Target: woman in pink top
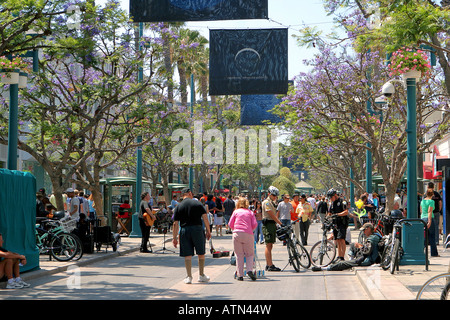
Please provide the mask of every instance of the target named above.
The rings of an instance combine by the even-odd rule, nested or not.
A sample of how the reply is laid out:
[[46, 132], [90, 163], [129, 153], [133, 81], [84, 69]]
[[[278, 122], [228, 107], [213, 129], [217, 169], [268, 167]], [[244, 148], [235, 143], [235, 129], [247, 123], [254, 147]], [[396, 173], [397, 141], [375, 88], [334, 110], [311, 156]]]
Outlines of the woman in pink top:
[[237, 203], [236, 208], [231, 217], [229, 223], [230, 228], [233, 230], [233, 241], [234, 251], [236, 258], [237, 280], [243, 281], [244, 265], [244, 257], [246, 260], [247, 274], [252, 280], [256, 280], [256, 276], [253, 270], [254, 266], [254, 236], [253, 231], [257, 226], [256, 218], [253, 212], [248, 209], [249, 205], [249, 201], [245, 197], [240, 197]]

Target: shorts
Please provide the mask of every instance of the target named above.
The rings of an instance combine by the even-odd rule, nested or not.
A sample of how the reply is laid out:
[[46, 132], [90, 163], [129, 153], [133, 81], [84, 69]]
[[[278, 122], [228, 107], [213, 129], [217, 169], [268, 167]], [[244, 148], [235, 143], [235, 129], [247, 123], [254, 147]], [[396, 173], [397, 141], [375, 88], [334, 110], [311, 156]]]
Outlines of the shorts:
[[262, 225], [262, 231], [264, 238], [265, 243], [275, 243], [276, 241], [276, 228], [277, 230], [276, 223], [274, 222], [269, 222]]
[[338, 240], [342, 239], [346, 239], [347, 227], [345, 226], [340, 226], [338, 225], [335, 230], [334, 228], [333, 231], [334, 239]]
[[194, 248], [197, 255], [204, 255], [206, 251], [205, 250], [205, 237], [202, 225], [196, 225], [192, 226], [187, 226], [181, 227], [180, 234], [180, 257], [193, 256], [194, 254]]

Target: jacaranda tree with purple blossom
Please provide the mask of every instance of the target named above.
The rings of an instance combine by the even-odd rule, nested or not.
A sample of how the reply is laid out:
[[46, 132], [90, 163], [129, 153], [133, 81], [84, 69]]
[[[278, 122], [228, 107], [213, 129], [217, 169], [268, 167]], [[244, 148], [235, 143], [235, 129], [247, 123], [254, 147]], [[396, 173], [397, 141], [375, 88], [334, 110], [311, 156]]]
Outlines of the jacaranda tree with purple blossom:
[[[21, 94], [20, 100], [24, 106], [20, 110], [19, 118], [23, 124], [20, 128], [19, 148], [27, 152], [35, 158], [48, 174], [51, 179], [59, 211], [63, 206], [61, 194], [69, 182], [74, 182], [92, 192], [98, 213], [102, 214], [102, 197], [99, 184], [101, 171], [112, 165], [130, 149], [134, 149], [138, 146], [135, 141], [138, 134], [144, 138], [142, 144], [147, 143], [159, 126], [160, 118], [153, 115], [167, 109], [165, 103], [154, 98], [151, 91], [164, 85], [153, 74], [152, 63], [160, 56], [158, 49], [150, 44], [157, 43], [157, 39], [138, 39], [143, 43], [151, 43], [142, 50], [137, 50], [135, 45], [134, 26], [129, 21], [126, 12], [120, 9], [117, 1], [109, 1], [105, 6], [99, 7], [90, 2], [85, 3], [80, 29], [69, 29], [65, 23], [66, 16], [59, 16], [52, 25], [53, 37], [46, 40], [48, 48], [44, 50], [39, 72], [32, 77], [30, 90], [24, 90]], [[138, 66], [144, 66], [145, 76], [142, 83], [137, 83]], [[7, 132], [3, 131], [0, 138], [2, 143], [7, 142]], [[6, 123], [8, 118], [2, 117], [1, 122]]]
[[[335, 175], [343, 181], [350, 181], [349, 168], [353, 169], [355, 177], [352, 181], [362, 191], [361, 179], [365, 170], [365, 150], [371, 150], [373, 157], [375, 170], [382, 176], [386, 191], [388, 209], [392, 207], [395, 191], [406, 168], [406, 93], [400, 86], [394, 95], [383, 104], [376, 103], [381, 94], [380, 89], [388, 77], [388, 70], [384, 57], [377, 51], [367, 49], [353, 52], [354, 42], [350, 40], [340, 41], [339, 46], [335, 46], [322, 38], [312, 39], [318, 49], [315, 58], [307, 62], [310, 68], [309, 72], [301, 73], [296, 79], [296, 86], [278, 108], [277, 113], [286, 119], [283, 128], [292, 132], [289, 156], [308, 167], [325, 172], [329, 175]], [[423, 124], [418, 131], [419, 149], [425, 150], [442, 135], [442, 130], [448, 130], [448, 123], [437, 123], [429, 121], [432, 111], [440, 108], [444, 90], [438, 70], [431, 70], [432, 77], [419, 80], [417, 104], [418, 123]], [[357, 29], [353, 27], [348, 35], [352, 40], [355, 32], [368, 32], [362, 24]], [[360, 14], [356, 12], [348, 16], [348, 20], [362, 21]], [[424, 134], [428, 136], [427, 143], [422, 143]]]

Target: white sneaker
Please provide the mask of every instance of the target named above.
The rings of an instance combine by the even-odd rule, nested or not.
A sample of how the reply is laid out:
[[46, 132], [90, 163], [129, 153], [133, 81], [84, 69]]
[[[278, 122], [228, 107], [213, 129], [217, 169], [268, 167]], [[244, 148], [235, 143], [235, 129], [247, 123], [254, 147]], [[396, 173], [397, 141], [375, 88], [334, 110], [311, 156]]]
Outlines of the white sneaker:
[[15, 282], [21, 285], [22, 285], [23, 288], [27, 288], [31, 286], [29, 285], [31, 284], [27, 283], [21, 279], [20, 280], [16, 280]]
[[6, 287], [6, 289], [17, 289], [24, 288], [22, 287], [24, 286], [19, 283], [15, 281], [8, 281]]
[[185, 284], [191, 284], [192, 282], [192, 277], [189, 277], [189, 276], [185, 278], [184, 281]]
[[198, 282], [203, 282], [205, 283], [210, 281], [210, 278], [208, 276], [204, 275], [199, 275]]

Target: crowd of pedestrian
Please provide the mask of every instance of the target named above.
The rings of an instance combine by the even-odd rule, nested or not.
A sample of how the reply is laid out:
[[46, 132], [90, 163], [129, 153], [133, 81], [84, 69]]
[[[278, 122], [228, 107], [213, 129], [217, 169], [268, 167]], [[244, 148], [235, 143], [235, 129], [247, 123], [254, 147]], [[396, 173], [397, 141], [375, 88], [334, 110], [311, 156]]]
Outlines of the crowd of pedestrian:
[[[276, 233], [278, 227], [291, 225], [295, 221], [299, 221], [293, 225], [295, 234], [304, 246], [308, 244], [309, 227], [311, 223], [322, 223], [327, 216], [335, 215], [335, 225], [332, 236], [337, 248], [337, 259], [326, 270], [342, 270], [357, 265], [369, 265], [375, 262], [373, 256], [359, 256], [359, 262], [345, 262], [346, 245], [350, 242], [348, 228], [350, 219], [354, 219], [355, 230], [360, 228], [359, 219], [364, 214], [369, 220], [374, 218], [384, 204], [377, 194], [362, 193], [355, 201], [357, 210], [350, 208], [349, 201], [333, 189], [322, 195], [292, 194], [280, 194], [278, 189], [272, 186], [268, 190], [267, 197], [250, 199], [243, 195], [214, 196], [206, 193], [194, 196], [191, 190], [187, 188], [182, 190], [180, 200], [175, 195], [166, 211], [171, 214], [173, 241], [173, 245], [180, 248], [180, 256], [184, 257], [186, 272], [185, 284], [192, 283], [192, 258], [196, 253], [198, 257], [199, 275], [198, 282], [209, 282], [209, 277], [204, 274], [206, 247], [206, 240], [210, 240], [215, 230], [215, 237], [223, 237], [223, 229], [227, 234], [232, 233], [232, 241], [236, 262], [236, 270], [237, 280], [242, 281], [244, 277], [244, 260], [246, 264], [247, 276], [256, 281], [254, 258], [256, 244], [265, 245], [266, 272], [281, 271], [273, 263], [272, 250], [277, 238]], [[438, 236], [442, 229], [442, 196], [434, 190], [434, 184], [430, 182], [424, 195], [418, 194], [418, 206], [420, 217], [427, 225], [429, 243], [432, 257], [439, 256], [437, 249]], [[95, 206], [92, 197], [69, 187], [63, 195], [64, 209], [72, 219], [79, 220], [81, 215], [96, 220]], [[19, 254], [9, 252], [2, 248], [2, 239], [0, 234], [0, 276], [4, 276], [8, 282], [7, 288], [16, 288], [30, 286], [20, 278], [18, 266], [26, 263], [26, 257]], [[151, 226], [145, 221], [146, 214], [154, 221], [156, 217], [151, 209], [151, 198], [148, 192], [144, 192], [141, 196], [139, 219], [142, 235], [141, 252], [151, 252], [147, 246]], [[48, 197], [42, 188], [36, 195], [36, 217], [51, 217], [56, 210], [56, 202], [53, 194]], [[398, 190], [394, 200], [394, 208], [390, 214], [405, 217], [407, 212], [406, 190]], [[373, 224], [367, 223], [361, 227], [370, 241], [377, 241]], [[352, 244], [349, 254], [353, 254], [364, 244]]]
[[[296, 236], [304, 246], [308, 245], [309, 226], [313, 223], [322, 223], [327, 216], [333, 215], [335, 219], [335, 225], [331, 237], [335, 242], [337, 249], [337, 256], [333, 264], [343, 263], [328, 270], [341, 270], [355, 265], [354, 261], [344, 264], [347, 247], [351, 241], [349, 229], [349, 222], [353, 218], [355, 229], [363, 229], [370, 241], [376, 242], [379, 238], [372, 223], [365, 223], [362, 227], [360, 222], [361, 212], [371, 222], [386, 204], [376, 193], [369, 194], [365, 192], [353, 200], [362, 206], [355, 211], [350, 206], [350, 201], [333, 189], [329, 190], [326, 194], [315, 195], [295, 194], [280, 194], [278, 189], [272, 186], [268, 190], [267, 197], [249, 199], [245, 196], [216, 196], [205, 194], [191, 197], [201, 202], [209, 227], [209, 235], [211, 236], [215, 227], [215, 237], [223, 236], [222, 227], [229, 233], [233, 233], [233, 246], [236, 257], [236, 272], [238, 280], [243, 280], [244, 259], [247, 263], [247, 274], [252, 280], [256, 280], [254, 268], [254, 249], [256, 244], [265, 244], [265, 249], [266, 271], [280, 271], [281, 269], [274, 265], [272, 257], [272, 250], [277, 238], [276, 231], [279, 226], [291, 225], [295, 221], [299, 222], [292, 225]], [[431, 182], [423, 199], [418, 197], [421, 216], [427, 223], [432, 256], [438, 256], [435, 237], [438, 231], [439, 211], [442, 211], [442, 199], [434, 190]], [[401, 200], [406, 197], [404, 190], [401, 198], [396, 196], [393, 213], [397, 209], [402, 216], [406, 218], [407, 203]], [[375, 263], [374, 256], [359, 256], [359, 265], [366, 265]], [[352, 244], [350, 254], [363, 246], [363, 244]]]

